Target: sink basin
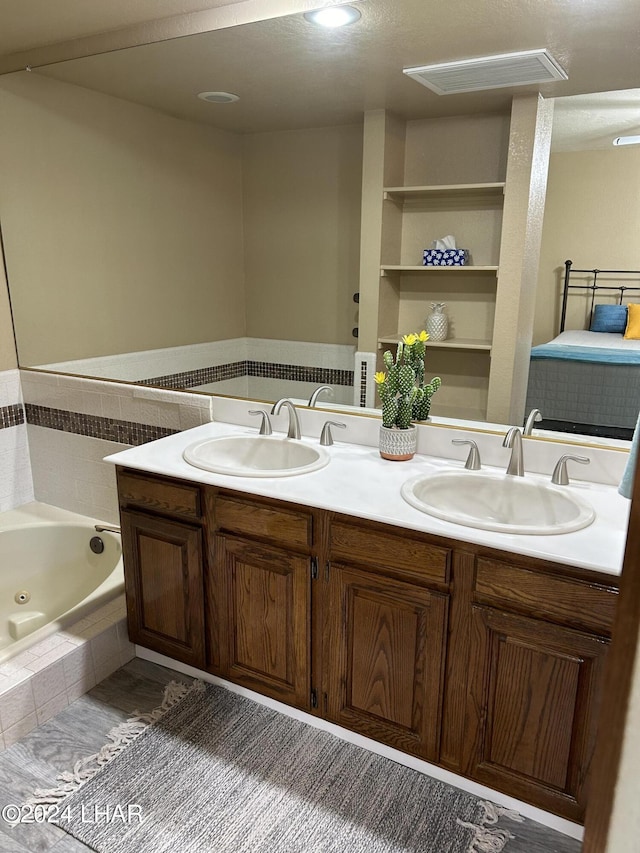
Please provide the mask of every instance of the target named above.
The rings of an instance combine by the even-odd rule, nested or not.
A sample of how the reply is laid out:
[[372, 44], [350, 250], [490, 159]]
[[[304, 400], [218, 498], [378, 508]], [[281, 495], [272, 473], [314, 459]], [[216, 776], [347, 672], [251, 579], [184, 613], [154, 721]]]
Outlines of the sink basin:
[[183, 452], [183, 457], [190, 465], [214, 472], [235, 476], [252, 477], [284, 477], [308, 473], [319, 469], [328, 464], [330, 456], [321, 448], [308, 445], [296, 440], [274, 436], [241, 436], [235, 435], [201, 440], [187, 447]]
[[402, 486], [401, 494], [408, 503], [425, 513], [450, 522], [491, 531], [525, 534], [547, 535], [573, 532], [590, 525], [596, 516], [593, 508], [564, 489], [525, 477], [463, 471], [452, 471], [430, 476], [422, 476], [411, 479]]

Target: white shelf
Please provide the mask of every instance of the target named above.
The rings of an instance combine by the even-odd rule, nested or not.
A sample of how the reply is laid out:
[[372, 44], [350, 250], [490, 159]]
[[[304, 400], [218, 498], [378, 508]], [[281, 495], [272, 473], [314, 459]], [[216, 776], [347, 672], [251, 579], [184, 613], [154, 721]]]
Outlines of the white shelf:
[[446, 185], [402, 186], [384, 188], [384, 199], [399, 200], [415, 198], [434, 198], [452, 196], [503, 196], [505, 187], [505, 182], [462, 184]]
[[394, 272], [439, 273], [453, 274], [487, 273], [497, 274], [499, 267], [496, 265], [473, 265], [451, 266], [415, 265], [381, 265], [381, 275], [384, 276]]
[[[427, 349], [433, 349], [437, 348], [463, 350], [485, 351], [490, 352], [492, 344], [489, 340], [473, 339], [461, 338], [459, 339], [449, 339], [441, 342], [431, 341], [427, 341]], [[395, 334], [378, 338], [378, 344], [380, 348], [382, 345], [397, 344], [402, 338], [402, 334]]]

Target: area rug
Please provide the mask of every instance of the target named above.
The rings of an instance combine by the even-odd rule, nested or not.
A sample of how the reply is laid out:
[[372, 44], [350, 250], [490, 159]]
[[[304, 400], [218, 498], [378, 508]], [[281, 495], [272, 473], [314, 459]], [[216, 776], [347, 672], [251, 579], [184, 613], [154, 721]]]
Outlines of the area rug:
[[519, 814], [503, 809], [224, 689], [196, 682], [189, 687], [171, 682], [162, 706], [148, 715], [137, 716], [113, 730], [108, 744], [96, 755], [79, 762], [72, 772], [61, 775], [58, 789], [37, 792], [31, 802], [50, 809], [49, 819], [98, 853], [384, 853], [499, 853], [508, 847], [514, 821], [524, 820]]

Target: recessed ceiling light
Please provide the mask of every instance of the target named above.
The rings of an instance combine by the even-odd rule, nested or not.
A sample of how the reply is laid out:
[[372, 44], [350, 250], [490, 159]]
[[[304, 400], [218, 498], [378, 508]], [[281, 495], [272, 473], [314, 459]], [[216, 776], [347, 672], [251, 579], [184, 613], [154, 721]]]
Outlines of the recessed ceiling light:
[[303, 17], [312, 23], [329, 28], [334, 28], [343, 26], [356, 22], [361, 16], [360, 11], [350, 6], [336, 6], [332, 7], [328, 7], [305, 13]]
[[624, 145], [629, 145], [640, 144], [640, 135], [632, 135], [628, 136], [624, 136], [618, 137], [613, 140], [613, 145], [617, 146]]
[[202, 92], [197, 95], [198, 98], [208, 102], [222, 104], [234, 102], [239, 100], [239, 96], [228, 92]]

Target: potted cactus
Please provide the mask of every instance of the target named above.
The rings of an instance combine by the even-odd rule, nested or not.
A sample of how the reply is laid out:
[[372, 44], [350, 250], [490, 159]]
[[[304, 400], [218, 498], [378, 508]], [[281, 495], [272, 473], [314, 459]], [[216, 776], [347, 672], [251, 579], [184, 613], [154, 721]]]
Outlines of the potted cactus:
[[428, 383], [424, 382], [426, 343], [428, 335], [424, 330], [419, 333], [412, 333], [404, 336], [397, 348], [395, 358], [390, 351], [386, 351], [382, 357], [387, 371], [376, 373], [375, 379], [382, 404], [382, 425], [380, 429], [380, 453], [383, 458], [399, 461], [410, 459], [415, 454], [417, 439], [416, 426], [411, 422], [428, 420], [432, 396], [441, 385], [441, 379], [437, 376]]

